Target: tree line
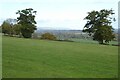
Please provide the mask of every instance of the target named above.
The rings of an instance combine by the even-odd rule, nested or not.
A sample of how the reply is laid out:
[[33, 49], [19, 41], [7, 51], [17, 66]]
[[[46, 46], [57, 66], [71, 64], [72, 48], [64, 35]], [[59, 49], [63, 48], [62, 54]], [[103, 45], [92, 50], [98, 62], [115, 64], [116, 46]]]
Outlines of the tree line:
[[1, 26], [2, 28], [2, 33], [4, 33], [6, 35], [10, 35], [11, 36], [16, 35], [20, 37], [23, 36], [25, 38], [31, 38], [32, 34], [32, 32], [33, 34], [36, 29], [37, 31], [37, 29], [35, 25], [36, 24], [35, 17], [37, 11], [35, 11], [31, 8], [27, 8], [29, 9], [19, 10], [15, 13], [20, 15], [18, 16], [20, 17], [17, 17], [16, 21], [17, 21], [14, 25], [11, 21], [5, 20]]
[[[93, 40], [98, 41], [100, 45], [101, 44], [105, 44], [109, 43], [109, 41], [113, 40], [115, 38], [115, 34], [113, 32], [114, 28], [113, 30], [112, 24], [111, 26], [112, 21], [115, 21], [115, 18], [110, 17], [114, 14], [115, 14], [112, 9], [108, 10], [107, 9], [103, 9], [99, 11], [96, 11], [95, 10], [87, 13], [89, 14], [83, 19], [87, 20], [87, 22], [84, 27], [82, 32], [89, 33], [89, 36], [91, 36]], [[28, 9], [19, 10], [15, 13], [19, 15], [19, 17], [17, 17], [16, 21], [17, 22], [13, 24], [11, 20], [11, 22], [7, 20], [3, 22], [2, 26], [1, 24], [2, 29], [2, 33], [5, 33], [3, 34], [13, 36], [15, 35], [21, 37], [21, 36], [25, 38], [31, 38], [33, 33], [34, 33], [35, 30], [37, 30], [37, 26], [34, 24], [37, 24], [35, 20], [35, 16], [37, 12], [38, 11], [35, 11], [31, 8], [26, 8]], [[48, 37], [48, 34], [47, 35]], [[45, 35], [44, 36], [45, 38]]]

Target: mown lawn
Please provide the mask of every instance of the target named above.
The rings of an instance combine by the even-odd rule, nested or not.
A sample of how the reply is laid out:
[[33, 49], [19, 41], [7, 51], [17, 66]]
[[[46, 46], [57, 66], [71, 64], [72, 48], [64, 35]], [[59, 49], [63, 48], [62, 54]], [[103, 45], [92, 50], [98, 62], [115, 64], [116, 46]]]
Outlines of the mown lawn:
[[117, 75], [118, 71], [118, 48], [117, 46], [103, 45], [95, 44], [91, 44], [76, 42], [66, 42], [52, 41], [38, 40], [30, 39], [26, 39], [10, 37], [4, 37], [2, 38], [2, 42], [3, 62], [3, 75], [1, 75], [5, 78], [113, 78], [119, 76]]

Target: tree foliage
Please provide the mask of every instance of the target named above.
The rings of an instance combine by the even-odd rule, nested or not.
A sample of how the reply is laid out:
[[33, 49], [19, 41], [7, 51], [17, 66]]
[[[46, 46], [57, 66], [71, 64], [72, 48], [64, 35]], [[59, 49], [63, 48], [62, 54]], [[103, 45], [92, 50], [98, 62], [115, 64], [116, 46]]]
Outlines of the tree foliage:
[[12, 36], [15, 35], [19, 35], [18, 32], [18, 30], [20, 34], [20, 25], [18, 24], [16, 24], [16, 19], [12, 19], [10, 18], [8, 19], [7, 19], [3, 22], [1, 26], [2, 30], [2, 34], [3, 33], [6, 35]]
[[14, 35], [20, 35], [21, 31], [21, 26], [22, 28], [21, 24], [14, 24], [13, 27], [14, 33], [13, 31]]
[[18, 24], [22, 25], [21, 26], [21, 32], [24, 38], [30, 38], [32, 35], [33, 32], [35, 32], [33, 31], [37, 29], [35, 25], [36, 23], [35, 19], [36, 11], [35, 11], [31, 8], [27, 8], [29, 9], [19, 10], [18, 11], [16, 14], [19, 14], [21, 16], [17, 17]]
[[95, 40], [99, 42], [101, 44], [103, 44], [105, 42], [106, 43], [110, 43], [108, 42], [112, 40], [116, 37], [115, 36], [113, 33], [114, 28], [113, 30], [112, 26], [111, 24], [113, 19], [115, 22], [115, 18], [110, 17], [114, 14], [112, 9], [110, 10], [103, 9], [103, 10], [98, 11], [94, 11], [88, 12], [88, 16], [85, 17], [85, 20], [87, 20], [87, 22], [85, 26], [84, 27], [83, 32], [85, 32], [89, 33], [89, 35], [93, 37], [93, 40]]
[[9, 23], [7, 22], [5, 20], [1, 26], [2, 28], [2, 33], [10, 35], [12, 35], [12, 25]]

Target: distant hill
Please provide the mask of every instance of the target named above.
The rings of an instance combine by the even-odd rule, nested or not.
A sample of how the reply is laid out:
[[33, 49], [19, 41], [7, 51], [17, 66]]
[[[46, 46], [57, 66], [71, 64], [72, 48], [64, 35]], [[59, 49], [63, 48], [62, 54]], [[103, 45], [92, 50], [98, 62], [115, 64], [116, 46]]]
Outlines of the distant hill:
[[[54, 33], [82, 33], [82, 30], [60, 30], [48, 29], [39, 29], [35, 32], [39, 33], [43, 33], [47, 32]], [[118, 29], [116, 29], [115, 28], [114, 33], [118, 33]], [[120, 34], [120, 31], [119, 32]]]
[[35, 32], [37, 33], [43, 33], [47, 32], [52, 33], [82, 33], [82, 30], [53, 30], [41, 29], [40, 31], [40, 29]]

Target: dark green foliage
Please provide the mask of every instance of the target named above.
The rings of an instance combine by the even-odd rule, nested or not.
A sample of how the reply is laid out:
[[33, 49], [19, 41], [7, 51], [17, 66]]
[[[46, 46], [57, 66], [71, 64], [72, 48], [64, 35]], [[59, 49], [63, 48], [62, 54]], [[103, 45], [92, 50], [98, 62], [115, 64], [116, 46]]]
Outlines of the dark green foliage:
[[0, 25], [0, 33], [2, 33], [2, 27]]
[[18, 24], [21, 24], [22, 25], [21, 30], [21, 32], [24, 38], [30, 38], [32, 35], [32, 33], [35, 32], [33, 31], [37, 29], [35, 25], [36, 24], [35, 17], [36, 11], [32, 11], [34, 10], [31, 8], [27, 8], [29, 9], [20, 10], [22, 11], [18, 10], [19, 11], [15, 14], [17, 14], [21, 15], [17, 18]]
[[87, 20], [86, 26], [85, 24], [83, 31], [84, 32], [88, 32], [91, 37], [92, 35], [93, 39], [94, 40], [95, 40], [99, 42], [101, 45], [102, 43], [103, 45], [104, 41], [106, 42], [104, 43], [109, 43], [109, 41], [113, 40], [115, 37], [114, 33], [113, 35], [113, 30], [114, 30], [111, 25], [112, 21], [112, 18], [115, 22], [115, 18], [109, 17], [114, 14], [112, 8], [111, 10], [107, 10], [103, 9], [104, 10], [96, 11], [88, 12], [88, 16], [84, 18]]
[[56, 40], [56, 38], [53, 34], [47, 33], [45, 33], [41, 35], [41, 39], [52, 40]]
[[30, 33], [30, 32], [26, 30], [22, 30], [22, 32], [21, 32], [23, 37], [26, 38], [31, 38], [32, 37], [32, 33]]

